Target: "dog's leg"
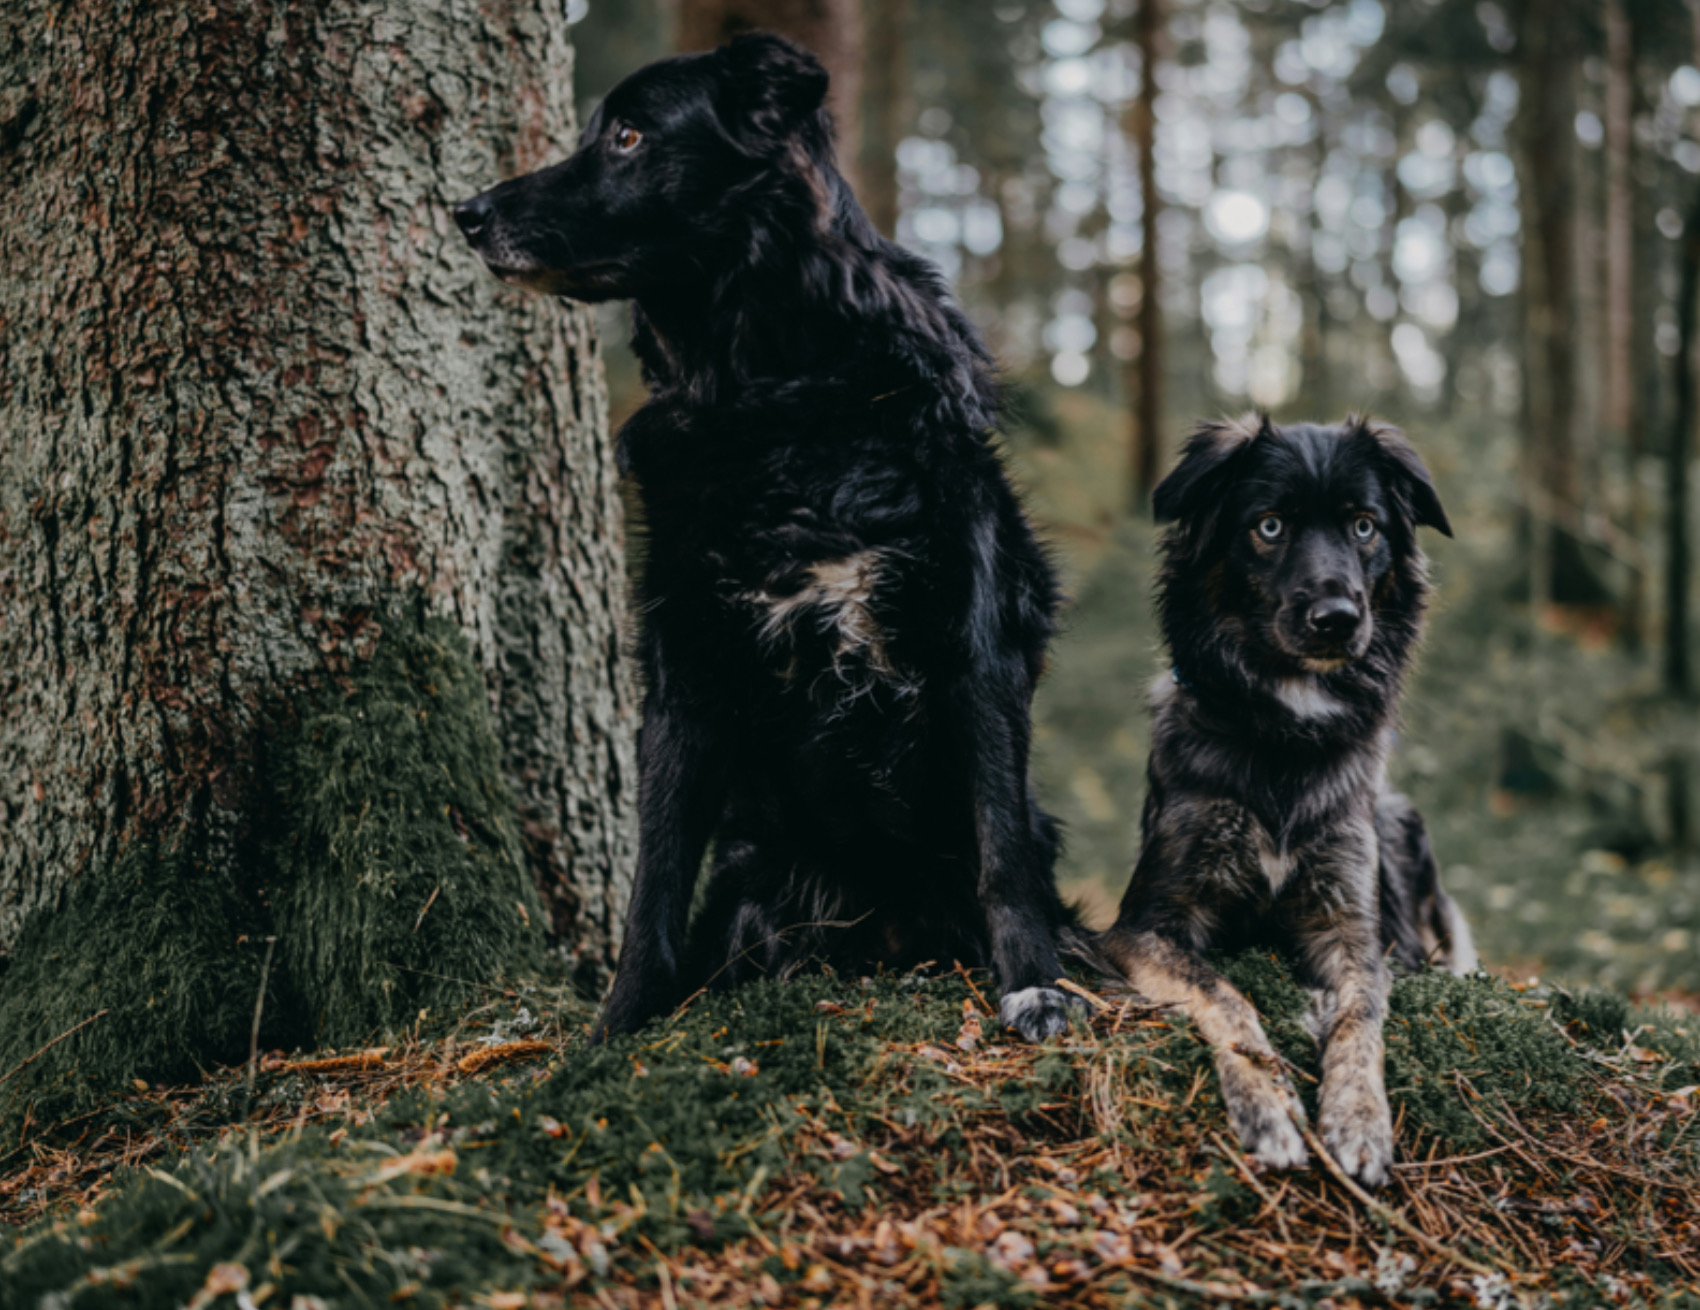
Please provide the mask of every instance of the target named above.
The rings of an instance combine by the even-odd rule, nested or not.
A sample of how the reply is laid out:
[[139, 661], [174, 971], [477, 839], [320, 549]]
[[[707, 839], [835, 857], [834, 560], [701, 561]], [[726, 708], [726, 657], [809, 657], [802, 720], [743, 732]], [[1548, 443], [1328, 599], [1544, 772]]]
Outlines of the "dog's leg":
[[614, 983], [592, 1040], [599, 1042], [610, 1034], [634, 1030], [678, 1003], [685, 931], [696, 877], [726, 791], [724, 771], [710, 762], [711, 735], [704, 719], [677, 700], [668, 676], [656, 677], [646, 698], [639, 743], [639, 850], [637, 870], [627, 913], [625, 935]]
[[1303, 1168], [1309, 1160], [1300, 1129], [1305, 1113], [1250, 1002], [1197, 954], [1158, 932], [1134, 930], [1117, 925], [1098, 938], [1094, 945], [1148, 1003], [1181, 1009], [1213, 1049], [1228, 1117], [1244, 1149], [1269, 1169]]
[[1384, 1081], [1383, 1021], [1390, 978], [1382, 957], [1377, 905], [1377, 865], [1374, 832], [1367, 826], [1349, 835], [1324, 864], [1311, 868], [1295, 891], [1295, 925], [1306, 962], [1321, 987], [1319, 1037], [1324, 1047], [1318, 1117], [1322, 1140], [1341, 1167], [1365, 1186], [1385, 1184], [1393, 1157], [1393, 1130]]
[[955, 701], [961, 727], [958, 741], [970, 781], [980, 903], [986, 918], [1003, 1024], [1034, 1043], [1066, 1032], [1081, 1002], [1053, 984], [1063, 975], [1055, 936], [1062, 912], [1053, 883], [1054, 832], [1037, 809], [1027, 781], [1029, 687], [1020, 671], [1004, 666], [959, 687]]

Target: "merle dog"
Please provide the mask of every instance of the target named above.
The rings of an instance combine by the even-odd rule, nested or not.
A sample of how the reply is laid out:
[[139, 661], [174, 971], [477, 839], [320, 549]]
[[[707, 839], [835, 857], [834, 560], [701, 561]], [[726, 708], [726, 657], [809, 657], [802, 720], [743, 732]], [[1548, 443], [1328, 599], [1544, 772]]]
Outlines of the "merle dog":
[[[663, 59], [633, 74], [606, 96], [567, 161], [495, 187], [456, 209], [458, 223], [491, 270], [507, 282], [590, 302], [629, 297], [651, 398], [621, 432], [622, 461], [639, 485], [649, 534], [639, 647], [646, 690], [640, 745], [640, 851], [621, 960], [597, 1035], [634, 1029], [701, 987], [787, 973], [815, 958], [847, 970], [939, 964], [990, 965], [1002, 993], [1002, 1020], [1033, 1041], [1065, 1030], [1072, 999], [1059, 988], [1058, 931], [1068, 919], [1052, 881], [1058, 834], [1028, 788], [1029, 706], [1058, 603], [1057, 584], [992, 446], [996, 403], [988, 356], [932, 266], [878, 236], [835, 167], [822, 66], [782, 38], [752, 34], [711, 53]], [[692, 921], [693, 884], [712, 842], [710, 882]]]
[[1164, 536], [1158, 607], [1174, 669], [1158, 680], [1142, 850], [1114, 926], [1090, 945], [1147, 1000], [1183, 1009], [1214, 1048], [1228, 1114], [1245, 1148], [1269, 1167], [1299, 1167], [1307, 1161], [1298, 1104], [1249, 1002], [1203, 960], [1207, 948], [1267, 943], [1293, 946], [1319, 1002], [1314, 1014], [1324, 1048], [1318, 1122], [1323, 1143], [1343, 1168], [1368, 1185], [1383, 1183], [1393, 1155], [1392, 1129], [1383, 1080], [1382, 1022], [1388, 978], [1383, 954], [1407, 969], [1433, 964], [1463, 972], [1476, 965], [1468, 926], [1441, 888], [1421, 818], [1387, 783], [1385, 771], [1403, 678], [1421, 631], [1428, 582], [1417, 527], [1451, 528], [1420, 457], [1396, 430], [1350, 417], [1338, 427], [1274, 426], [1266, 419], [1201, 425], [1153, 499], [1157, 520], [1175, 524]]

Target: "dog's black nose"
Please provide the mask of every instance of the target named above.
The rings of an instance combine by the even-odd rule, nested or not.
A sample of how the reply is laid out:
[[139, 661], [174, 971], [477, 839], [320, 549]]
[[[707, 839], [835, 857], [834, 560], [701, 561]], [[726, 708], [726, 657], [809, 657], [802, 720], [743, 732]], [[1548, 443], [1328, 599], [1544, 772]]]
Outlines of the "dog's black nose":
[[462, 203], [455, 208], [454, 215], [457, 223], [465, 236], [470, 240], [475, 240], [488, 224], [493, 212], [493, 207], [487, 196], [481, 195]]
[[1324, 597], [1311, 607], [1306, 614], [1307, 623], [1314, 632], [1328, 640], [1340, 640], [1351, 636], [1356, 630], [1362, 616], [1359, 606], [1350, 598], [1343, 596]]

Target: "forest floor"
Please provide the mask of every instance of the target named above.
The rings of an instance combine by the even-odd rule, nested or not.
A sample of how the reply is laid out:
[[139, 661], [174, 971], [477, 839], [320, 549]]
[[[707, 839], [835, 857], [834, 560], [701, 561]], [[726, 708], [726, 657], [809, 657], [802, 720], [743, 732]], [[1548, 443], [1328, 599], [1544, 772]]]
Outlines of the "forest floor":
[[[1672, 1011], [1632, 1011], [1619, 997], [1430, 975], [1400, 981], [1393, 995], [1386, 1065], [1400, 1148], [1392, 1182], [1377, 1196], [1358, 1190], [1319, 1157], [1307, 1173], [1261, 1175], [1231, 1138], [1208, 1053], [1188, 1024], [1110, 996], [1069, 1038], [1037, 1048], [1007, 1041], [987, 1004], [986, 980], [951, 974], [868, 979], [815, 976], [696, 999], [670, 1020], [592, 1051], [583, 1045], [590, 1008], [566, 991], [517, 987], [386, 1048], [293, 1060], [277, 1052], [184, 1088], [140, 1088], [120, 1105], [0, 1155], [0, 1218], [26, 1226], [0, 1241], [0, 1308], [471, 1306], [477, 1307], [920, 1306], [1318, 1305], [1456, 1305], [1501, 1310], [1557, 1305], [1700, 1304], [1700, 1022]], [[1314, 1112], [1316, 1061], [1300, 1018], [1306, 998], [1271, 957], [1251, 954], [1224, 964], [1258, 1004]]]

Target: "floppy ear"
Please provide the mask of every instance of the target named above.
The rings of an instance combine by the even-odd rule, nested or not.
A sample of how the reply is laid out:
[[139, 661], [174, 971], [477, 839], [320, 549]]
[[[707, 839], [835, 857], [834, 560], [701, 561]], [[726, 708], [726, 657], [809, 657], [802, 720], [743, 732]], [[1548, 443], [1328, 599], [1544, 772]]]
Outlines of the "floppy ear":
[[786, 39], [769, 33], [747, 33], [735, 37], [717, 52], [725, 73], [727, 127], [761, 138], [778, 139], [822, 108], [830, 77], [813, 54]]
[[1237, 456], [1270, 429], [1267, 415], [1249, 415], [1237, 421], [1208, 421], [1200, 423], [1189, 437], [1180, 463], [1156, 486], [1152, 501], [1154, 517], [1159, 524], [1178, 521], [1188, 526], [1196, 521], [1206, 527], [1218, 508]]
[[1398, 428], [1383, 424], [1371, 424], [1356, 416], [1348, 417], [1348, 424], [1355, 425], [1359, 434], [1369, 437], [1378, 447], [1384, 466], [1393, 479], [1396, 492], [1410, 509], [1413, 520], [1419, 526], [1431, 526], [1450, 538], [1453, 534], [1449, 521], [1436, 492], [1431, 475], [1420, 457]]

